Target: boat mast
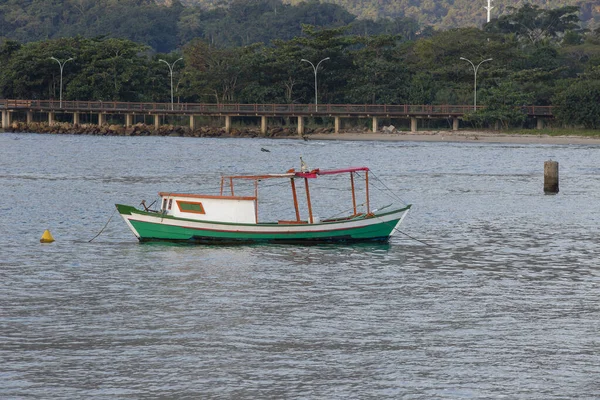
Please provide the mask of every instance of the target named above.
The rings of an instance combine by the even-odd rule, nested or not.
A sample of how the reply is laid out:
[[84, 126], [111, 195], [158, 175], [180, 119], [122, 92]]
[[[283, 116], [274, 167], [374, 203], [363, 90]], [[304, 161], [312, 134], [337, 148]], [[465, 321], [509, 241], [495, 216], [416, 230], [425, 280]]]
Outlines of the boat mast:
[[355, 193], [354, 176], [354, 172], [350, 172], [351, 184], [352, 197], [354, 216], [358, 215], [357, 214], [356, 199]]
[[304, 177], [306, 192], [307, 200], [307, 204], [309, 215], [309, 223], [312, 224], [313, 222], [313, 218], [311, 202], [310, 195], [308, 180], [308, 178]]
[[366, 174], [366, 196], [366, 202], [367, 214], [370, 214], [370, 210], [369, 191], [369, 172], [367, 169]]
[[292, 193], [293, 195], [294, 206], [296, 217], [296, 221], [299, 222], [300, 220], [300, 218], [299, 209], [297, 196], [295, 182], [294, 178], [290, 178], [291, 182]]
[[254, 180], [255, 198], [254, 202], [255, 210], [255, 219], [258, 224], [258, 179], [256, 179]]

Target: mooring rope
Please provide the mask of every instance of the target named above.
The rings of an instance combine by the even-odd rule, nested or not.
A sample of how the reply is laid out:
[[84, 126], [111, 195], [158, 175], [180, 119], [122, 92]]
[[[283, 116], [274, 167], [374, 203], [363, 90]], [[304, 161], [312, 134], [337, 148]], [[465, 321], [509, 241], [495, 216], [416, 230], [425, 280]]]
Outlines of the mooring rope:
[[392, 227], [393, 230], [401, 234], [406, 236], [411, 239], [416, 241], [429, 247], [434, 247], [434, 246], [422, 240], [416, 238], [396, 228], [395, 225], [390, 224], [389, 222], [383, 221], [380, 217], [376, 215], [375, 217], [380, 220], [386, 225]]
[[394, 227], [393, 229], [398, 232], [406, 236], [411, 239], [423, 244], [430, 247], [434, 247], [434, 246], [412, 236], [406, 233], [401, 231], [398, 229]]
[[92, 242], [95, 239], [102, 233], [109, 223], [117, 210], [115, 207], [115, 209], [108, 220], [104, 226], [100, 231], [98, 234], [88, 241], [88, 243]]

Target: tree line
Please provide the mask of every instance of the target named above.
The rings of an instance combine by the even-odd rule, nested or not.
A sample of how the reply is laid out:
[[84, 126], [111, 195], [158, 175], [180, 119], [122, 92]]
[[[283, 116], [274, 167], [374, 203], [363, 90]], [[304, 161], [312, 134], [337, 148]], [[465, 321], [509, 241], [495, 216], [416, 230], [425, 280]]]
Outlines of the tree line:
[[546, 10], [526, 5], [501, 18], [492, 21], [481, 28], [464, 28], [432, 32], [421, 37], [407, 38], [398, 34], [363, 35], [350, 33], [352, 27], [348, 25], [326, 28], [303, 25], [301, 34], [290, 39], [232, 47], [219, 47], [199, 38], [190, 41], [179, 51], [157, 54], [147, 45], [128, 40], [102, 37], [88, 38], [79, 36], [26, 43], [5, 39], [0, 46], [0, 89], [2, 97], [22, 99], [58, 99], [61, 70], [52, 57], [62, 61], [73, 57], [64, 67], [63, 100], [139, 101], [170, 102], [170, 71], [161, 59], [171, 63], [183, 56], [174, 69], [175, 102], [241, 103], [313, 103], [315, 94], [313, 68], [300, 59], [310, 60], [315, 65], [324, 58], [318, 71], [318, 103], [357, 104], [472, 104], [474, 76], [472, 65], [460, 57], [470, 60], [476, 65], [487, 58], [492, 60], [480, 65], [477, 75], [477, 101], [486, 108], [467, 117], [475, 124], [501, 124], [505, 126], [518, 126], [526, 120], [519, 107], [526, 105], [557, 105], [556, 114], [564, 123], [600, 129], [600, 32], [580, 30], [576, 7], [568, 7]]

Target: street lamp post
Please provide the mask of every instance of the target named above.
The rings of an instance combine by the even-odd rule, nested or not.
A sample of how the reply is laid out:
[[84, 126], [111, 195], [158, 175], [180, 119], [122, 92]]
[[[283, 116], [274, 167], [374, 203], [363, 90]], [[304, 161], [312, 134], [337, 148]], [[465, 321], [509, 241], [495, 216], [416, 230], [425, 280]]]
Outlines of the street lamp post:
[[178, 61], [183, 60], [183, 58], [180, 58], [176, 60], [171, 64], [170, 64], [166, 61], [162, 59], [159, 59], [159, 63], [160, 62], [166, 63], [169, 68], [170, 72], [171, 95], [171, 109], [174, 110], [174, 104], [173, 85], [173, 69], [175, 65]]
[[492, 58], [486, 59], [482, 61], [476, 66], [475, 66], [473, 62], [463, 57], [460, 57], [461, 60], [464, 60], [468, 62], [472, 65], [474, 72], [474, 111], [476, 111], [477, 101], [477, 72], [481, 64], [488, 61], [492, 61]]
[[59, 100], [59, 108], [63, 109], [62, 108], [62, 97], [63, 77], [63, 69], [65, 64], [69, 61], [73, 60], [73, 58], [70, 58], [61, 63], [58, 59], [54, 57], [50, 57], [50, 59], [54, 60], [59, 64], [60, 72], [60, 79]]
[[315, 81], [315, 111], [318, 111], [317, 88], [317, 74], [318, 68], [322, 61], [330, 60], [330, 57], [327, 57], [318, 62], [316, 68], [313, 63], [308, 60], [304, 59], [301, 59], [301, 62], [308, 62], [312, 67], [314, 71]]

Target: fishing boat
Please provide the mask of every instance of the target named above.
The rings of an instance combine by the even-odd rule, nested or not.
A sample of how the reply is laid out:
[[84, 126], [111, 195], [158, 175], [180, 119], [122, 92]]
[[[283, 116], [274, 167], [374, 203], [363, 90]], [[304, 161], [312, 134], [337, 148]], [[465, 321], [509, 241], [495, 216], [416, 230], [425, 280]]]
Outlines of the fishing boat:
[[[268, 243], [285, 243], [306, 244], [339, 242], [343, 243], [377, 241], [385, 242], [395, 233], [412, 206], [407, 204], [393, 208], [389, 205], [376, 209], [371, 209], [369, 189], [369, 167], [358, 167], [330, 170], [314, 169], [308, 170], [303, 161], [301, 171], [291, 169], [284, 173], [274, 174], [223, 176], [220, 183], [220, 191], [213, 195], [159, 192], [160, 209], [152, 210], [142, 201], [142, 208], [116, 203], [117, 210], [140, 242], [155, 241], [168, 241], [204, 244]], [[314, 214], [309, 184], [312, 180], [340, 175], [349, 174], [350, 192], [346, 200], [349, 206], [347, 214], [323, 219]], [[259, 218], [259, 183], [288, 180], [291, 191], [290, 218], [262, 222]], [[240, 181], [254, 189], [250, 194], [242, 195], [236, 190]], [[357, 193], [365, 196], [365, 202], [357, 205]], [[357, 175], [364, 180], [359, 191], [355, 179]], [[305, 198], [300, 206], [298, 191]], [[301, 210], [306, 214], [302, 219]], [[344, 199], [336, 198], [336, 203]]]

